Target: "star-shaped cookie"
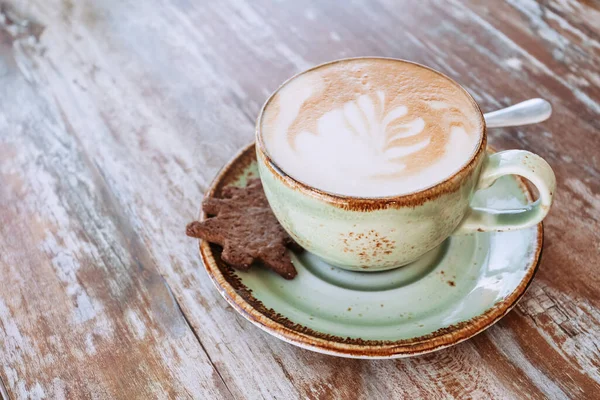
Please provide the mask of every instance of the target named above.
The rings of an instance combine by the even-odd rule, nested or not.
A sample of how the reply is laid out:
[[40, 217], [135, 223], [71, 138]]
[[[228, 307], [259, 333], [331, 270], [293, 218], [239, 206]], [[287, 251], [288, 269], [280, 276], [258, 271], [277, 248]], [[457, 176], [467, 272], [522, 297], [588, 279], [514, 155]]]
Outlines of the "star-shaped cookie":
[[270, 208], [259, 179], [252, 179], [245, 188], [241, 188], [230, 186], [223, 189], [221, 198], [208, 198], [203, 201], [202, 208], [210, 217], [201, 222], [195, 221], [186, 226], [186, 235], [201, 239], [223, 246], [221, 257], [223, 261], [237, 269], [245, 271], [249, 269], [252, 263], [257, 259], [286, 279], [292, 279], [298, 274], [285, 247], [301, 249], [281, 226]]

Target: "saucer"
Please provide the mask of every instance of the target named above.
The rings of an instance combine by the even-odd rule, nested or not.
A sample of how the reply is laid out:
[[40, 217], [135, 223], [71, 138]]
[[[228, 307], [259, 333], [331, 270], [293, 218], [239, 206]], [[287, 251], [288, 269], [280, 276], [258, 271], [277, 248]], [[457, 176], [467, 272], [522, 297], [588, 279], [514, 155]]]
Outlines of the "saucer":
[[[366, 273], [346, 271], [332, 266], [311, 253], [291, 253], [292, 260], [298, 272], [295, 279], [288, 281], [271, 271], [259, 266], [252, 267], [249, 272], [236, 271], [221, 261], [221, 247], [200, 241], [200, 252], [205, 268], [216, 287], [231, 306], [245, 318], [263, 330], [289, 343], [317, 352], [350, 358], [395, 358], [412, 356], [440, 350], [468, 339], [488, 328], [511, 310], [524, 293], [536, 272], [542, 248], [542, 223], [532, 228], [508, 232], [481, 233], [451, 237], [438, 247], [407, 266], [388, 271]], [[490, 188], [477, 192], [473, 200], [477, 206], [497, 209], [514, 208], [531, 200], [531, 194], [520, 178], [507, 176], [500, 179]], [[239, 152], [218, 174], [206, 196], [218, 196], [223, 187], [230, 185], [244, 186], [249, 178], [258, 177], [254, 143]]]

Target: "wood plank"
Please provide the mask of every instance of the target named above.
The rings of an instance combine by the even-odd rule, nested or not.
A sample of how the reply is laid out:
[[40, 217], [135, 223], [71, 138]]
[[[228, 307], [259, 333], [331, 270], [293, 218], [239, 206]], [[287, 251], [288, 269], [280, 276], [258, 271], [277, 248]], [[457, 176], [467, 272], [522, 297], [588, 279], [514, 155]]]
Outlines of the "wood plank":
[[146, 248], [142, 245], [114, 199], [100, 170], [86, 155], [60, 109], [32, 82], [28, 82], [18, 67], [21, 61], [13, 57], [13, 49], [34, 40], [32, 27], [20, 27], [4, 15], [4, 25], [0, 33], [0, 85], [2, 92], [0, 99], [0, 221], [0, 269], [3, 275], [0, 291], [0, 357], [3, 394], [7, 398], [188, 398], [192, 397], [231, 398], [229, 391], [199, 343]]
[[[19, 376], [27, 393], [54, 393], [61, 388], [80, 394], [99, 380], [115, 391], [136, 392], [150, 381], [168, 387], [187, 386], [176, 394], [200, 397], [199, 393], [240, 398], [387, 398], [391, 397], [558, 398], [590, 397], [600, 389], [598, 368], [600, 327], [598, 276], [593, 269], [600, 255], [600, 193], [599, 138], [598, 41], [600, 18], [594, 5], [566, 0], [537, 2], [417, 1], [357, 1], [344, 8], [333, 2], [293, 1], [277, 3], [228, 0], [219, 2], [107, 0], [103, 1], [18, 0], [10, 2], [19, 14], [44, 26], [38, 42], [5, 27], [2, 68], [9, 68], [15, 93], [25, 93], [17, 106], [3, 100], [2, 154], [9, 162], [2, 164], [3, 204], [15, 204], [26, 195], [22, 208], [0, 210], [4, 233], [11, 232], [12, 239], [3, 244], [0, 267], [11, 279], [0, 294], [2, 302], [18, 292], [0, 326], [16, 327], [31, 340], [48, 337], [64, 342], [72, 337], [81, 357], [64, 356], [86, 370], [64, 367], [61, 385], [41, 378], [56, 373], [52, 363], [37, 361], [40, 350], [3, 360], [0, 376], [13, 396], [21, 390], [9, 377]], [[546, 123], [534, 126], [490, 131], [490, 143], [499, 148], [527, 148], [545, 157], [555, 168], [559, 184], [556, 205], [546, 223], [546, 248], [539, 275], [518, 308], [484, 335], [442, 352], [409, 360], [371, 362], [337, 359], [300, 350], [267, 336], [236, 315], [219, 296], [200, 267], [195, 242], [183, 237], [183, 227], [196, 213], [202, 194], [218, 169], [253, 136], [253, 119], [269, 92], [295, 72], [329, 59], [370, 54], [412, 59], [441, 70], [466, 85], [486, 111], [535, 96], [547, 97], [555, 106], [555, 116]], [[85, 339], [92, 328], [110, 319], [123, 337], [106, 344], [106, 351], [128, 345], [137, 357], [114, 356], [103, 363], [88, 361]], [[171, 324], [160, 325], [163, 310], [152, 302], [172, 304], [169, 315], [184, 325], [159, 276], [163, 276], [200, 342], [189, 336], [173, 337]], [[61, 326], [54, 315], [77, 315], [79, 292], [103, 305], [82, 327]], [[172, 349], [142, 357], [146, 340]], [[62, 282], [62, 259], [52, 262], [58, 256], [79, 263]], [[143, 322], [147, 335], [140, 342], [129, 309]], [[66, 250], [41, 247], [49, 231]], [[0, 344], [15, 343], [18, 331], [3, 329]], [[130, 365], [153, 359], [150, 367], [132, 372]], [[191, 356], [173, 361], [183, 348]], [[38, 326], [46, 327], [44, 336], [34, 334]], [[119, 376], [136, 376], [124, 384]], [[172, 394], [158, 386], [155, 393]], [[22, 220], [37, 221], [23, 227]]]

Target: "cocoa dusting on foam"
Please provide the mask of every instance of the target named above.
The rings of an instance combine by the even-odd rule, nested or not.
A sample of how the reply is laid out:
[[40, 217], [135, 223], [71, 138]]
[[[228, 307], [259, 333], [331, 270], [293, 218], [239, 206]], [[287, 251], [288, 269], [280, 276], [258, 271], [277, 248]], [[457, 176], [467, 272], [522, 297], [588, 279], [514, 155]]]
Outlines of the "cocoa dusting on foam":
[[261, 127], [264, 141], [271, 156], [282, 169], [295, 178], [321, 189], [339, 194], [363, 196], [384, 196], [411, 192], [441, 181], [455, 172], [469, 159], [479, 142], [481, 134], [481, 120], [479, 111], [468, 96], [450, 80], [430, 70], [413, 64], [383, 59], [355, 59], [325, 65], [298, 76], [282, 87], [265, 109]]

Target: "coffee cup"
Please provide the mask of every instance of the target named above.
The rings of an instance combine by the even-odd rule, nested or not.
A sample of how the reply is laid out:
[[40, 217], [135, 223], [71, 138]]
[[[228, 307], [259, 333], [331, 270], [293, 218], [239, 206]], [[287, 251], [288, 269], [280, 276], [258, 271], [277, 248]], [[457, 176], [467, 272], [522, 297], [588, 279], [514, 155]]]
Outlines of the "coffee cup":
[[[538, 224], [549, 212], [555, 188], [555, 176], [547, 162], [537, 155], [523, 150], [509, 150], [491, 154], [486, 151], [487, 136], [484, 117], [475, 101], [465, 89], [448, 77], [426, 66], [398, 59], [366, 57], [340, 60], [320, 65], [294, 76], [277, 89], [266, 102], [258, 116], [256, 130], [256, 148], [259, 172], [268, 201], [281, 225], [302, 247], [338, 267], [358, 271], [381, 271], [406, 265], [433, 249], [453, 234], [523, 229]], [[537, 188], [540, 197], [534, 202], [512, 210], [481, 209], [470, 205], [474, 193], [493, 184], [496, 180], [505, 175], [517, 175], [527, 179]]]

